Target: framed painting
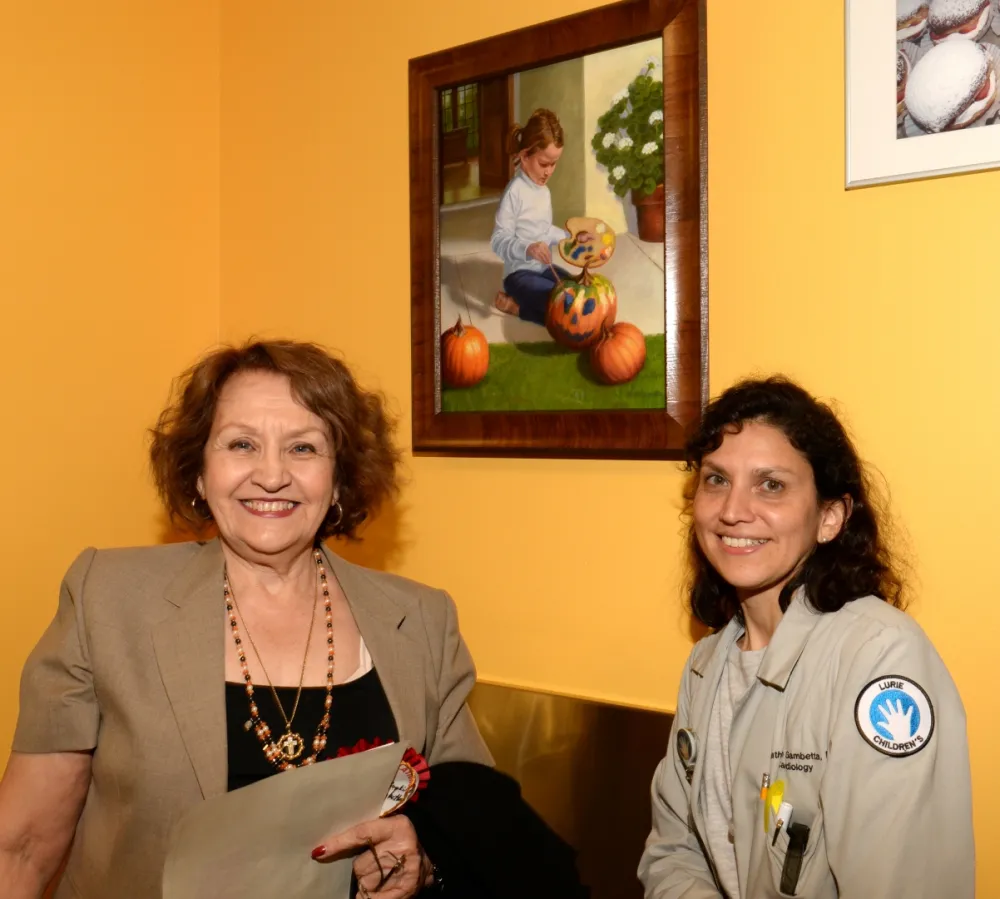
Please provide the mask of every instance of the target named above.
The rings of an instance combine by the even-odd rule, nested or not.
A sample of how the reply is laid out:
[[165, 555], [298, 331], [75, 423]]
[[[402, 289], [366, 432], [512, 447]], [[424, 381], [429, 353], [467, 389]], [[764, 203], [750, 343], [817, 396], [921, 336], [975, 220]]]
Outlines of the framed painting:
[[[1000, 167], [1000, 92], [1000, 2], [994, 0], [898, 0], [894, 3], [846, 0], [846, 184], [848, 188]], [[889, 88], [895, 72], [895, 103]]]
[[707, 393], [707, 194], [705, 9], [703, 0], [629, 0], [412, 60], [409, 69], [410, 134], [413, 446], [416, 453], [661, 458], [679, 458], [686, 432], [699, 415]]

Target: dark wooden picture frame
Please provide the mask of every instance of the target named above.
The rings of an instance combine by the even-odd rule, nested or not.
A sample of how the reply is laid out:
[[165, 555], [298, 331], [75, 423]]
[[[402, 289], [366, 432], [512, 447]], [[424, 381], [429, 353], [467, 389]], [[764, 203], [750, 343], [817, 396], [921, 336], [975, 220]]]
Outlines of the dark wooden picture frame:
[[[413, 449], [415, 453], [576, 457], [679, 458], [686, 433], [707, 400], [707, 336], [708, 332], [706, 71], [705, 0], [628, 0], [409, 61], [411, 216], [412, 370]], [[443, 412], [441, 400], [441, 334], [439, 232], [442, 144], [439, 127], [440, 92], [461, 85], [660, 37], [663, 45], [665, 235], [664, 239], [665, 403], [664, 409], [550, 412]]]

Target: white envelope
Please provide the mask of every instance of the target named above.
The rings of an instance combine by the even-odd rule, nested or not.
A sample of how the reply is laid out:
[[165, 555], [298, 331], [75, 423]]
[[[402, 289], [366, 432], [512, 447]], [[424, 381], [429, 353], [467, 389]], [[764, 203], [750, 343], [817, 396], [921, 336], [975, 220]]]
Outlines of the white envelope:
[[204, 801], [187, 812], [174, 828], [163, 874], [163, 899], [349, 899], [352, 863], [350, 858], [322, 864], [312, 860], [309, 853], [327, 837], [378, 816], [407, 746], [397, 743], [273, 775], [247, 787]]

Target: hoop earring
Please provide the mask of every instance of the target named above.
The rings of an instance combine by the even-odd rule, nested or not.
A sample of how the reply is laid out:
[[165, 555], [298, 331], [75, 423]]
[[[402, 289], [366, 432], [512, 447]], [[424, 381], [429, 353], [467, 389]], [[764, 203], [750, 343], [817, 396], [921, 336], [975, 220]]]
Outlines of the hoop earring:
[[337, 516], [336, 520], [330, 522], [330, 527], [338, 527], [344, 519], [344, 512], [341, 504], [338, 499], [331, 505], [331, 510], [336, 510]]
[[206, 507], [207, 511], [203, 513], [198, 507], [199, 496], [192, 498], [190, 505], [194, 514], [200, 519], [207, 521], [211, 520], [211, 514], [210, 510], [207, 510], [207, 504]]

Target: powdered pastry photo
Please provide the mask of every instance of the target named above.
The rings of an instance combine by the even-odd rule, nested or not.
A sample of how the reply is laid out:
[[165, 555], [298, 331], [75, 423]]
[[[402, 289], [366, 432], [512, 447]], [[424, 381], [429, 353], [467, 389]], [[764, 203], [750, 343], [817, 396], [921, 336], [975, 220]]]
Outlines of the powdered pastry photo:
[[921, 137], [951, 131], [997, 124], [1000, 119], [996, 73], [1000, 67], [1000, 0], [896, 0], [897, 22], [896, 38], [897, 138]]

